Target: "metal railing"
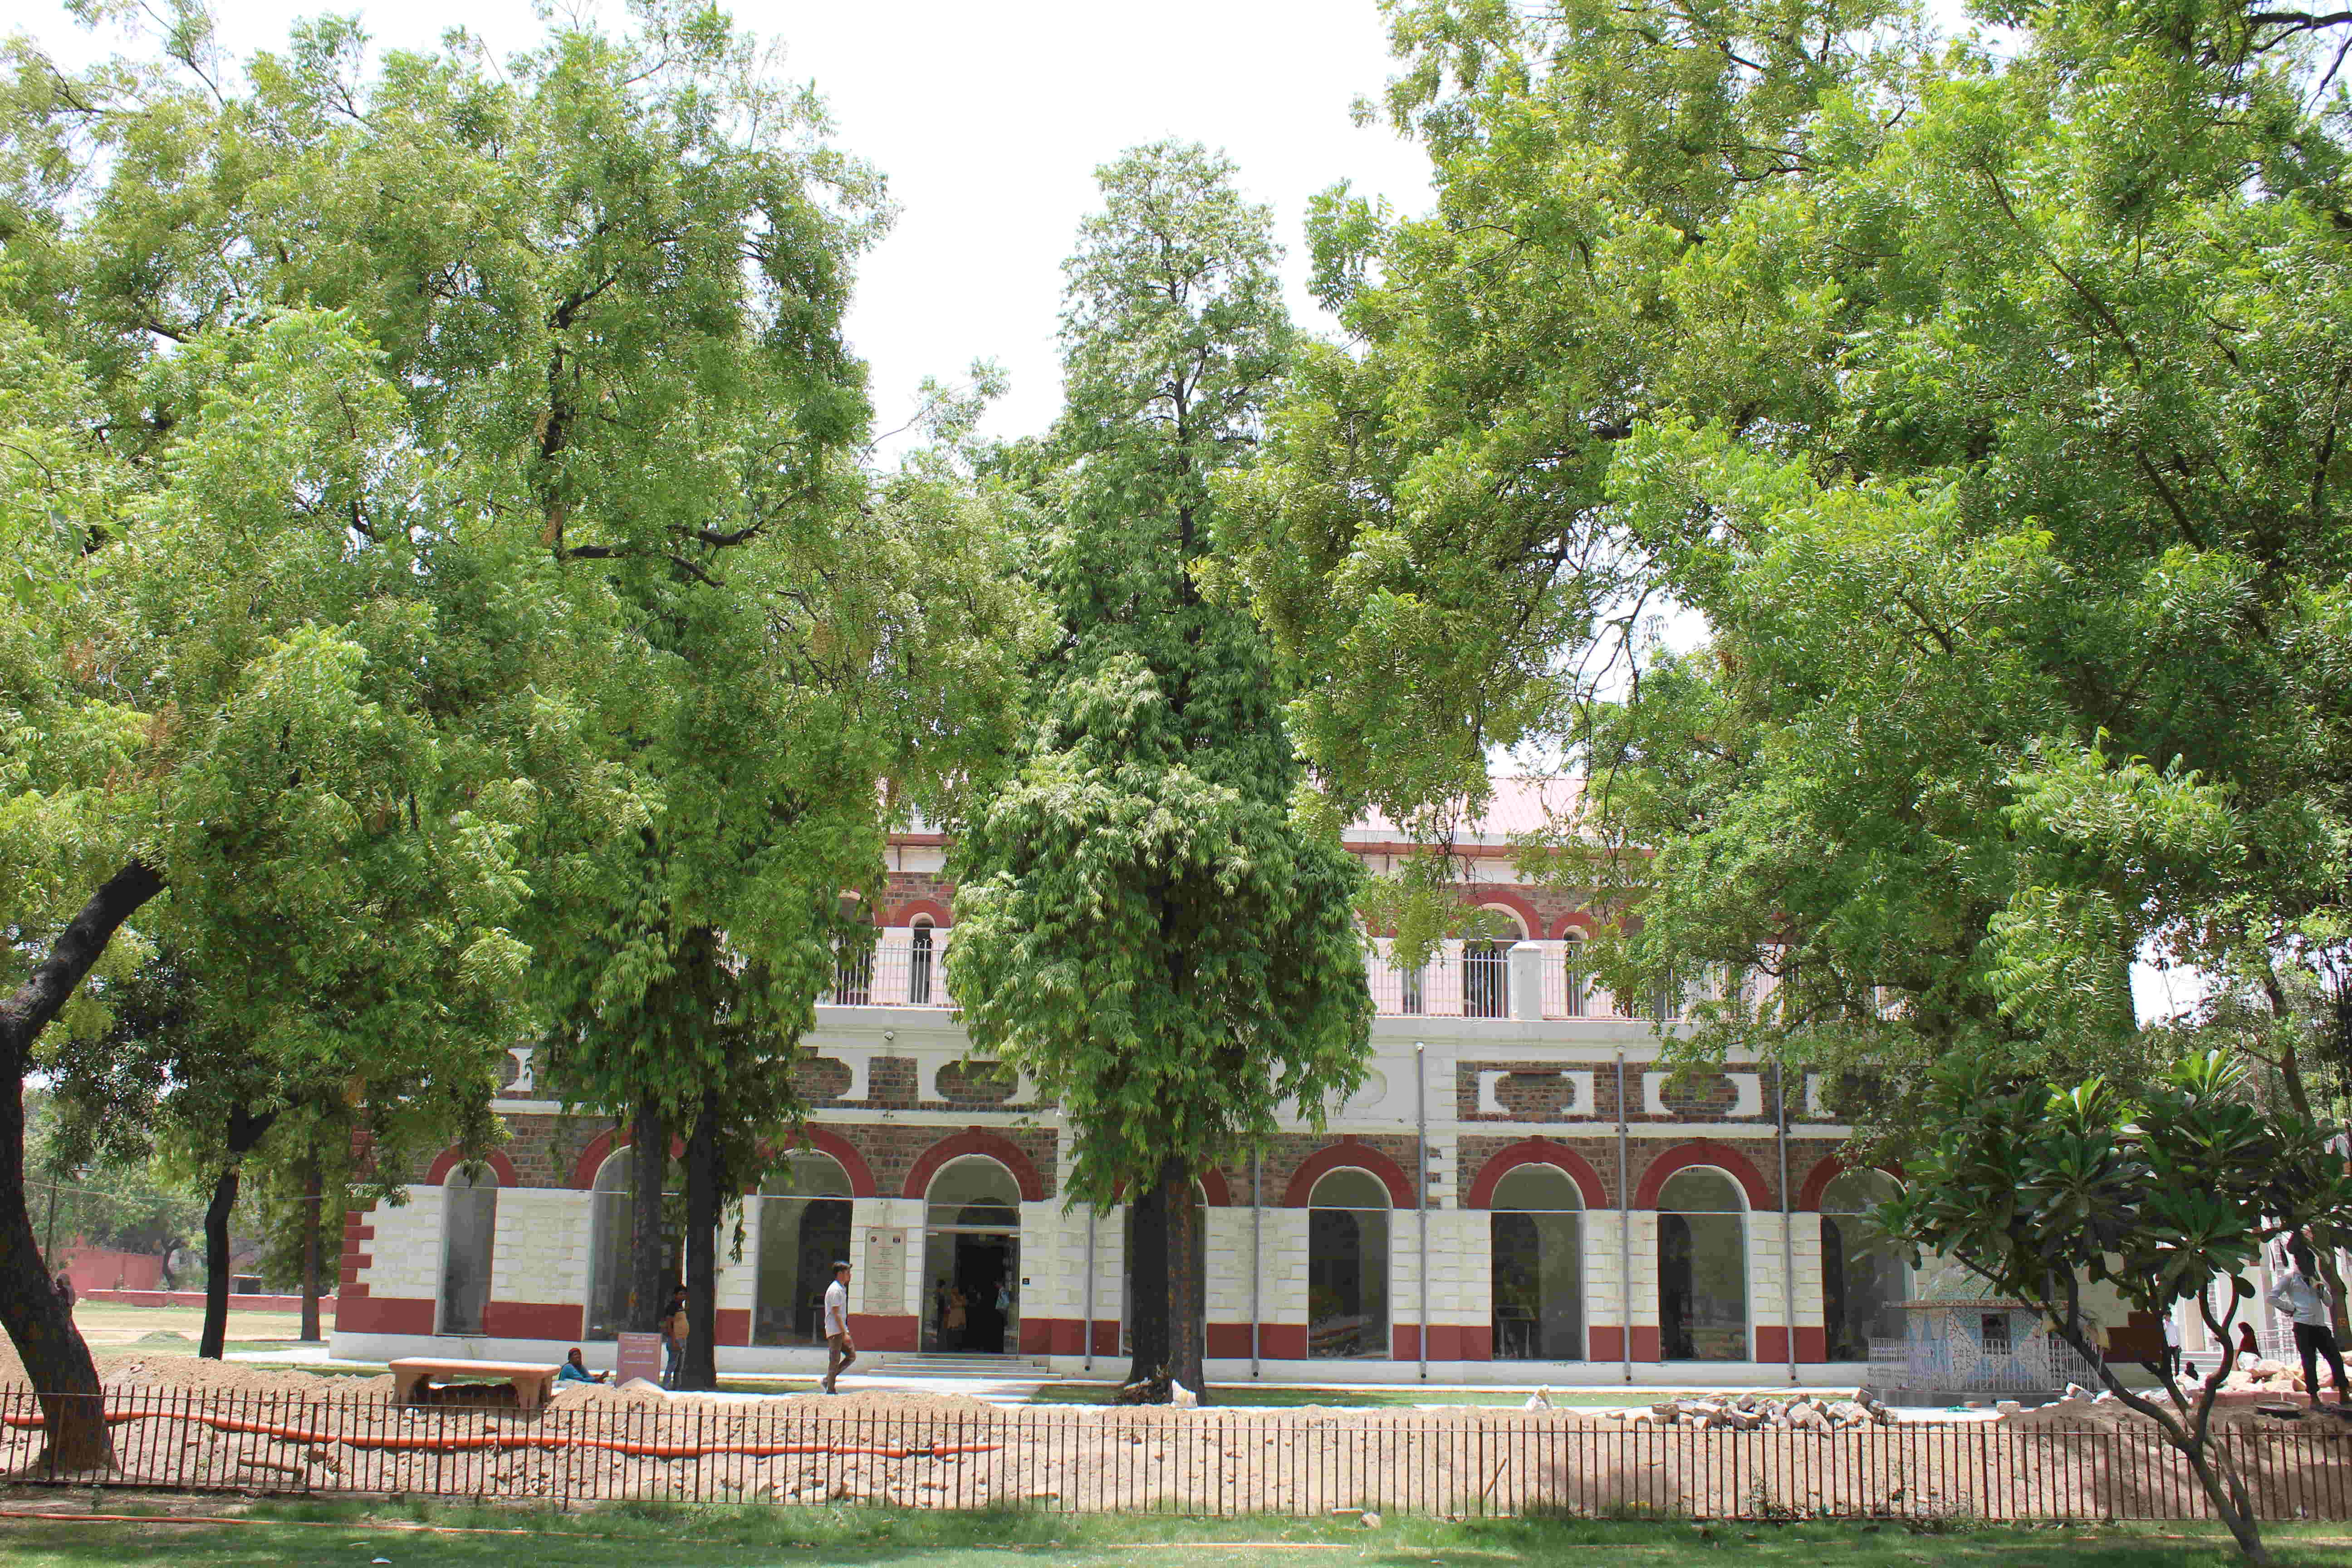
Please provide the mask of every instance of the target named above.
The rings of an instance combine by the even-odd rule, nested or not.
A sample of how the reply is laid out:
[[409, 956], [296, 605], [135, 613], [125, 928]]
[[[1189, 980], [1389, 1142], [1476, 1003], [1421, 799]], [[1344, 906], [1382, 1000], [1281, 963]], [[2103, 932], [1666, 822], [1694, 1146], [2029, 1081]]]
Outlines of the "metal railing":
[[[822, 1005], [889, 1006], [952, 1006], [945, 984], [945, 959], [949, 933], [931, 928], [887, 928], [877, 931], [872, 946], [836, 954], [835, 984], [817, 999]], [[918, 940], [919, 931], [929, 940]]]
[[1874, 1377], [1900, 1373], [1896, 1381], [1907, 1387], [1978, 1394], [2046, 1394], [2060, 1391], [2071, 1384], [2091, 1388], [2101, 1386], [2097, 1370], [2064, 1341], [2045, 1333], [2028, 1338], [2011, 1353], [1981, 1349], [1965, 1358], [1957, 1354], [1953, 1340], [1938, 1335], [1894, 1342], [1903, 1348], [1891, 1365], [1881, 1363], [1877, 1340], [1872, 1343]]
[[1594, 985], [1581, 957], [1580, 945], [1562, 941], [1486, 943], [1447, 940], [1419, 971], [1402, 971], [1394, 965], [1391, 939], [1374, 938], [1367, 978], [1377, 1015], [1459, 1017], [1516, 1017], [1512, 949], [1533, 948], [1540, 954], [1540, 1017], [1549, 1020], [1631, 1017], [1611, 994]]
[[[142, 1390], [105, 1394], [114, 1461], [105, 1472], [62, 1473], [47, 1462], [34, 1395], [0, 1391], [0, 1461], [18, 1483], [278, 1494], [383, 1494], [574, 1501], [872, 1502], [894, 1507], [1310, 1516], [1350, 1509], [1448, 1515], [1557, 1514], [1712, 1519], [2203, 1520], [2210, 1505], [2183, 1460], [2146, 1427], [2074, 1432], [1972, 1424], [1899, 1424], [1823, 1432], [1634, 1425], [1566, 1413], [1494, 1410], [1393, 1414], [1146, 1409], [881, 1409], [803, 1399], [761, 1404], [557, 1405], [536, 1413], [438, 1405], [411, 1410], [359, 1399]], [[2263, 1518], [2352, 1519], [2352, 1439], [2331, 1423], [2318, 1431], [2234, 1432], [2224, 1439]]]

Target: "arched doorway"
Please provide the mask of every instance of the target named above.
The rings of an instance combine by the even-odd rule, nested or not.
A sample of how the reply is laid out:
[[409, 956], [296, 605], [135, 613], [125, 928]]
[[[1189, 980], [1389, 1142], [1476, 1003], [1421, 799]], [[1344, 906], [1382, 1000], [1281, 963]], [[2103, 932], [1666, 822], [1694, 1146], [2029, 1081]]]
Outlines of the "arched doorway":
[[1738, 1361], [1748, 1359], [1745, 1208], [1738, 1184], [1724, 1171], [1693, 1165], [1675, 1173], [1663, 1184], [1657, 1204], [1659, 1317], [1663, 1359], [1669, 1361]]
[[822, 1299], [833, 1278], [833, 1265], [850, 1258], [853, 1185], [838, 1161], [820, 1152], [796, 1152], [761, 1184], [759, 1196], [759, 1235], [752, 1343], [763, 1345], [822, 1344]]
[[1390, 1247], [1390, 1193], [1379, 1176], [1359, 1167], [1337, 1167], [1318, 1178], [1308, 1197], [1308, 1353], [1310, 1357], [1388, 1357], [1391, 1352], [1389, 1324]]
[[1895, 1195], [1894, 1184], [1882, 1173], [1866, 1168], [1843, 1171], [1824, 1188], [1820, 1208], [1826, 1356], [1829, 1361], [1867, 1361], [1872, 1338], [1899, 1340], [1905, 1336], [1902, 1303], [1909, 1293], [1909, 1270], [1893, 1242], [1865, 1217], [1867, 1210]]
[[444, 1187], [444, 1244], [437, 1332], [446, 1335], [478, 1336], [484, 1333], [484, 1319], [490, 1291], [499, 1182], [495, 1171], [486, 1163], [469, 1168], [461, 1163], [450, 1171]]
[[[634, 1227], [633, 1149], [623, 1145], [607, 1155], [598, 1168], [593, 1189], [589, 1296], [583, 1338], [592, 1341], [610, 1341], [627, 1327]], [[681, 1278], [683, 1227], [682, 1170], [675, 1161], [666, 1162], [661, 1226], [662, 1278], [666, 1285]]]
[[1018, 1349], [1020, 1192], [1015, 1178], [1003, 1164], [984, 1155], [968, 1154], [950, 1161], [934, 1174], [926, 1193], [925, 1290], [922, 1341], [924, 1350], [946, 1353], [1008, 1354]]
[[1493, 1354], [1503, 1360], [1582, 1360], [1585, 1354], [1582, 1263], [1582, 1197], [1573, 1179], [1559, 1166], [1531, 1163], [1508, 1171], [1496, 1185], [1491, 1205]]
[[910, 1005], [930, 1005], [932, 999], [935, 961], [935, 925], [929, 916], [918, 916], [913, 922], [910, 934], [908, 987], [908, 1000]]
[[[1130, 1204], [1124, 1206], [1122, 1258], [1126, 1261], [1121, 1284], [1120, 1354], [1132, 1355], [1133, 1285], [1136, 1237], [1135, 1209]], [[1202, 1338], [1205, 1344], [1208, 1293], [1206, 1239], [1208, 1206], [1206, 1195], [1197, 1180], [1192, 1188], [1197, 1213], [1192, 1233], [1192, 1263], [1201, 1287], [1199, 1306]]]

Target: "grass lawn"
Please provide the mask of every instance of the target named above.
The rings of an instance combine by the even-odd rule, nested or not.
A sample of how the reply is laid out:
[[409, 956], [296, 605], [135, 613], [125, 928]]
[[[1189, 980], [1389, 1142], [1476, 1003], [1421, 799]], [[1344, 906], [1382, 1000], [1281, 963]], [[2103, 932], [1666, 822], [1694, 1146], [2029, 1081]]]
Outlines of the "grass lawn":
[[[87, 1301], [75, 1306], [75, 1323], [92, 1350], [100, 1353], [146, 1347], [162, 1352], [194, 1354], [202, 1332], [203, 1310], [198, 1307], [165, 1306], [152, 1307]], [[236, 1352], [284, 1349], [299, 1342], [299, 1313], [233, 1310], [226, 1315], [226, 1350]], [[331, 1328], [331, 1310], [325, 1312], [325, 1326]]]
[[[1904, 1527], [1688, 1525], [1570, 1521], [1397, 1520], [1369, 1529], [1352, 1519], [1200, 1521], [1133, 1516], [1075, 1519], [1010, 1513], [915, 1513], [881, 1510], [618, 1506], [566, 1514], [504, 1509], [400, 1508], [325, 1503], [256, 1505], [227, 1524], [0, 1520], [0, 1554], [15, 1568], [71, 1568], [158, 1560], [183, 1568], [224, 1564], [342, 1565], [387, 1561], [398, 1568], [528, 1563], [603, 1568], [755, 1568], [773, 1564], [906, 1564], [927, 1568], [1000, 1568], [1009, 1560], [1039, 1564], [1129, 1564], [1147, 1551], [1157, 1568], [1232, 1568], [1236, 1563], [1372, 1563], [1396, 1568], [1482, 1568], [1495, 1563], [1625, 1564], [1654, 1568], [1720, 1563], [1727, 1548], [1743, 1563], [1815, 1568], [1825, 1561], [1859, 1568], [1982, 1564], [2013, 1568], [2062, 1563], [2087, 1568], [2218, 1568], [2237, 1559], [2225, 1536], [2189, 1527], [1947, 1530], [1916, 1534]], [[2297, 1568], [2345, 1563], [2352, 1530], [2342, 1526], [2279, 1527], [2270, 1537], [2276, 1562]], [[58, 1508], [63, 1499], [18, 1494], [5, 1506]], [[105, 1500], [106, 1512], [161, 1511]]]

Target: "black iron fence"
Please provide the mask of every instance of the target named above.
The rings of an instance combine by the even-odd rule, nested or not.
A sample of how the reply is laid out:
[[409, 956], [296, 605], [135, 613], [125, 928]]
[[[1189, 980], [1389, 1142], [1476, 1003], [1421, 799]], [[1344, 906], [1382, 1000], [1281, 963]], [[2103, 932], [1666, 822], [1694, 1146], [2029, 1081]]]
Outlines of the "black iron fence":
[[[1902, 1424], [1824, 1432], [1629, 1425], [1562, 1412], [1456, 1411], [1406, 1414], [824, 1406], [816, 1401], [559, 1405], [535, 1413], [254, 1394], [129, 1390], [105, 1395], [113, 1463], [105, 1472], [61, 1472], [48, 1459], [38, 1406], [30, 1393], [0, 1391], [0, 1471], [21, 1482], [271, 1494], [382, 1494], [572, 1502], [631, 1500], [1165, 1512], [1187, 1515], [1316, 1514], [1355, 1510], [1452, 1515], [1558, 1514], [1686, 1519], [2200, 1520], [2210, 1504], [2185, 1462], [2149, 1430], [2056, 1431], [1979, 1424]], [[2352, 1433], [2326, 1417], [2309, 1430], [2235, 1431], [2222, 1441], [2265, 1519], [2352, 1520]]]

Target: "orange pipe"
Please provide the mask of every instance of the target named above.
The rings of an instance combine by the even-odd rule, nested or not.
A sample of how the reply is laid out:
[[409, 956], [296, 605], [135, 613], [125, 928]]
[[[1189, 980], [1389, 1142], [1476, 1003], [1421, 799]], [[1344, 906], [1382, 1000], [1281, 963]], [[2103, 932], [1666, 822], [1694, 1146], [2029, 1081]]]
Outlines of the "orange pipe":
[[[761, 1457], [811, 1455], [904, 1458], [921, 1457], [940, 1458], [996, 1451], [1002, 1445], [988, 1444], [879, 1447], [867, 1445], [725, 1442], [681, 1444], [529, 1434], [493, 1433], [435, 1436], [316, 1432], [263, 1422], [170, 1411], [107, 1411], [104, 1417], [110, 1425], [142, 1419], [193, 1419], [218, 1432], [268, 1436], [289, 1443], [307, 1445], [341, 1444], [359, 1450], [456, 1452], [487, 1449], [593, 1449], [635, 1457], [688, 1458], [725, 1454]], [[5, 1417], [8, 1426], [36, 1430], [44, 1425], [41, 1415], [35, 1414]]]

